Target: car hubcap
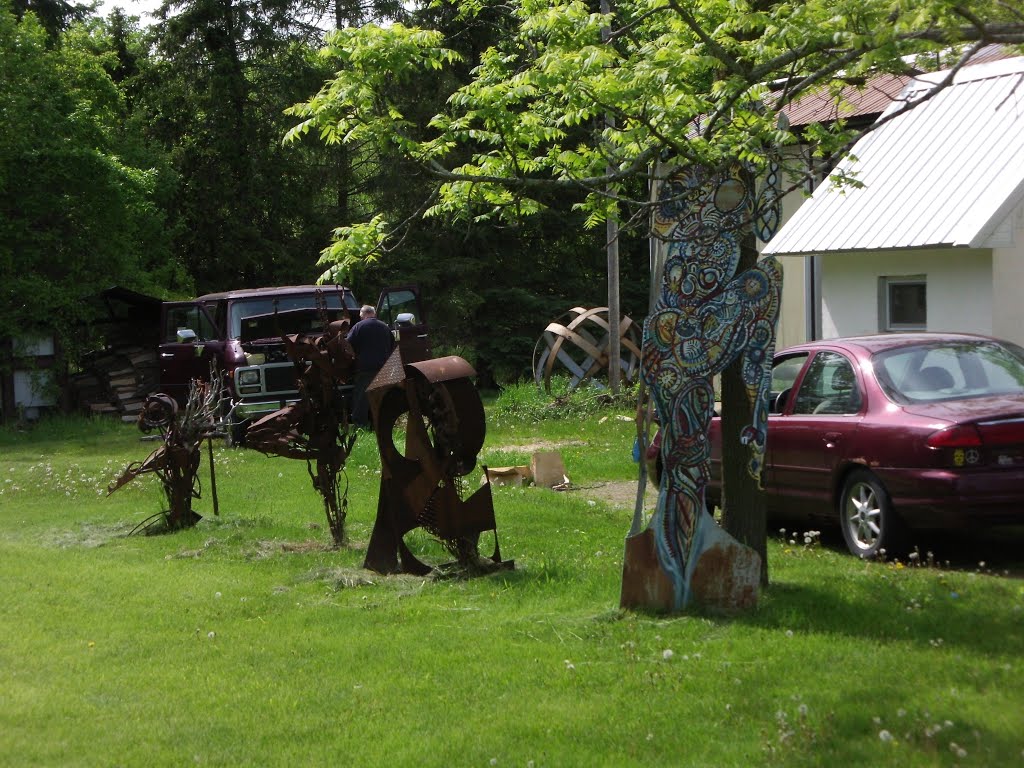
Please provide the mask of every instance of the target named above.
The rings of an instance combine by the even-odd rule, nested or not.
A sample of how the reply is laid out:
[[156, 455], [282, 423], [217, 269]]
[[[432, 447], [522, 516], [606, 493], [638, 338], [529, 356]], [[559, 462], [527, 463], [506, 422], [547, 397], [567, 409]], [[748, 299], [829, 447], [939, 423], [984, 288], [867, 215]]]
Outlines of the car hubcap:
[[872, 488], [865, 484], [857, 484], [851, 491], [847, 500], [846, 510], [847, 518], [847, 528], [851, 535], [852, 540], [862, 549], [869, 549], [877, 543], [881, 533], [881, 511], [875, 494]]

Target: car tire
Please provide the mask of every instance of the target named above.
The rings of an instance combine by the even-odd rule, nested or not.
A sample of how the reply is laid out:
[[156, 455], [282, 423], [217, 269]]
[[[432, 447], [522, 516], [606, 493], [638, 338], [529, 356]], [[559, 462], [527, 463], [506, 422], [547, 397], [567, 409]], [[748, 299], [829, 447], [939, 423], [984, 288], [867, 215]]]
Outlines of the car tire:
[[881, 481], [870, 470], [858, 469], [850, 473], [844, 484], [838, 505], [839, 520], [844, 540], [849, 551], [862, 559], [873, 559], [883, 554], [896, 554], [904, 537], [904, 526], [893, 508], [889, 495]]

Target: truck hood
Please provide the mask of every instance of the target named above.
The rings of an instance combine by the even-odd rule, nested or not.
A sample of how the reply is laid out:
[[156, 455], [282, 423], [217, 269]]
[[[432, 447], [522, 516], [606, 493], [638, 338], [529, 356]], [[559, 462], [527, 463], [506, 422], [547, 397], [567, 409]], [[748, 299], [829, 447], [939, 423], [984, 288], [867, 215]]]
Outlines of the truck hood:
[[[319, 311], [313, 307], [260, 315], [242, 318], [239, 341], [244, 344], [280, 344], [282, 335], [322, 333], [324, 328]], [[329, 322], [346, 315], [344, 310], [331, 310], [327, 313]]]

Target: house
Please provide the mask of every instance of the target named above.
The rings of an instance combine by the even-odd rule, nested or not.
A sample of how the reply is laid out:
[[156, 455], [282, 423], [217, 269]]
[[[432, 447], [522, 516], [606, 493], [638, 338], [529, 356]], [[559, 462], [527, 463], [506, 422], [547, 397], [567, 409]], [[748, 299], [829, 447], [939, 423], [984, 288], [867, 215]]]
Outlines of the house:
[[41, 411], [56, 405], [58, 401], [58, 378], [55, 374], [59, 372], [57, 348], [54, 336], [39, 336], [0, 339], [0, 423], [17, 419], [33, 420], [38, 418]]
[[809, 200], [795, 193], [785, 199], [783, 226], [763, 251], [780, 257], [786, 270], [779, 348], [808, 339], [902, 330], [963, 331], [1001, 336], [1024, 346], [1024, 57], [998, 59], [958, 70], [947, 87], [938, 87], [951, 73], [921, 74], [907, 80], [899, 97], [886, 108], [883, 119], [911, 101], [917, 106], [864, 135], [838, 167], [854, 175], [863, 186], [838, 188], [826, 182], [818, 185]]

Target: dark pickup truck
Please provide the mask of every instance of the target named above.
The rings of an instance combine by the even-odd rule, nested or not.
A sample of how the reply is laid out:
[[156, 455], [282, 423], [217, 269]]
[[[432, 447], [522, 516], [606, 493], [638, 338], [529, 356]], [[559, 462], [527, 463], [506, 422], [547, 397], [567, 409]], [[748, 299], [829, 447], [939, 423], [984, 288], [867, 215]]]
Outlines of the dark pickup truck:
[[[188, 302], [164, 302], [161, 309], [160, 376], [159, 389], [184, 404], [192, 379], [207, 380], [212, 364], [224, 376], [225, 390], [224, 414], [230, 440], [240, 441], [247, 424], [298, 399], [294, 365], [286, 355], [282, 335], [322, 331], [323, 316], [318, 301], [325, 307], [328, 322], [348, 316], [353, 324], [359, 319], [360, 303], [347, 287], [304, 285], [227, 291], [205, 295]], [[385, 289], [376, 306], [378, 317], [391, 327], [399, 344], [411, 360], [430, 357], [425, 320], [418, 292], [413, 286]]]

